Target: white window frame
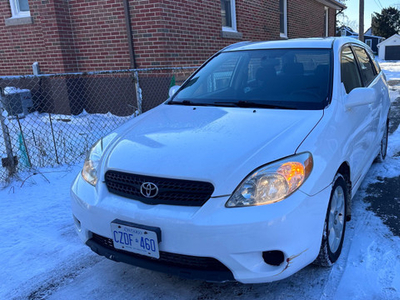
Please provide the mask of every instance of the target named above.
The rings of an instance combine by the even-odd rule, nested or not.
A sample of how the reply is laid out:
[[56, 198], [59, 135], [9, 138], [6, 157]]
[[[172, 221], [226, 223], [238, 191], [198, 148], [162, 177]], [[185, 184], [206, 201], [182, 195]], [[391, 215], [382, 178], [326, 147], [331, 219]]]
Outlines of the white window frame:
[[[281, 0], [283, 1], [283, 13], [284, 19], [283, 17], [284, 27], [284, 32], [280, 32], [280, 37], [283, 38], [288, 38], [288, 22], [287, 5], [287, 0]], [[280, 19], [280, 10], [279, 12], [279, 21]]]
[[237, 32], [236, 15], [235, 0], [230, 0], [231, 12], [231, 17], [232, 27], [222, 26], [222, 30], [224, 31], [231, 32]]
[[365, 39], [365, 44], [367, 44], [371, 49], [372, 47], [372, 43], [373, 45], [372, 40], [373, 39]]
[[30, 17], [30, 11], [20, 11], [19, 6], [19, 1], [17, 0], [10, 0], [10, 4], [12, 16], [12, 18], [17, 18]]
[[324, 23], [325, 21], [324, 36], [327, 37], [329, 36], [329, 9], [328, 7], [324, 7], [325, 18]]

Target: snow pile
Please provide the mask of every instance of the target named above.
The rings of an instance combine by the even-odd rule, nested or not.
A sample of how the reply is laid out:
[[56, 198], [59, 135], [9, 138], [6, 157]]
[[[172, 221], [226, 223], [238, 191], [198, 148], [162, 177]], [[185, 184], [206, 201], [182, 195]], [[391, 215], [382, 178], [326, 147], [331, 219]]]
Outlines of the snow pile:
[[5, 95], [25, 93], [30, 93], [30, 90], [26, 89], [21, 89], [14, 87], [5, 87], [3, 91], [3, 92]]

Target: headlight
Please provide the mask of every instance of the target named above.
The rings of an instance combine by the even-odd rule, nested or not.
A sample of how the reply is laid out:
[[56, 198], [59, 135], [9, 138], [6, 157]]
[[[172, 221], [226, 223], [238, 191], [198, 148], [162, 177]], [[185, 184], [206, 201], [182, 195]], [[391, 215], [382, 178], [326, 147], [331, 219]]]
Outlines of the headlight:
[[238, 187], [226, 203], [226, 207], [237, 207], [263, 205], [278, 202], [286, 198], [300, 187], [308, 177], [313, 167], [313, 160], [310, 153], [303, 153], [298, 155], [292, 156], [259, 168], [247, 177]]
[[116, 136], [115, 132], [97, 141], [91, 148], [85, 160], [83, 168], [81, 173], [84, 180], [94, 186], [97, 184], [98, 178], [98, 168], [101, 158], [103, 154], [104, 150], [111, 141]]

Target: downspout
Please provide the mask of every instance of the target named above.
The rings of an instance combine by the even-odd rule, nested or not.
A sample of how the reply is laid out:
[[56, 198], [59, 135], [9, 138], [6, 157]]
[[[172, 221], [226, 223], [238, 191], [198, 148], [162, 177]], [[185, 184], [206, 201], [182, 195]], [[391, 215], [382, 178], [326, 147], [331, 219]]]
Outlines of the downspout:
[[337, 23], [337, 16], [341, 13], [348, 7], [345, 6], [341, 8], [340, 11], [335, 14], [335, 27], [334, 29], [336, 35], [337, 32], [337, 25], [336, 27]]
[[129, 0], [123, 0], [126, 27], [127, 31], [127, 35], [129, 52], [130, 60], [130, 68], [135, 69], [137, 67], [135, 58], [134, 45], [132, 35], [132, 31], [130, 14], [129, 7]]
[[346, 8], [339, 9], [341, 10], [335, 14], [337, 15], [334, 15], [337, 17], [340, 13], [344, 12], [342, 11], [348, 7], [344, 7]]
[[[335, 14], [335, 26], [334, 31], [336, 35], [337, 32], [337, 18], [340, 13], [342, 13], [345, 8], [348, 8], [346, 7], [344, 8], [343, 8], [338, 12]], [[340, 36], [342, 35], [341, 33]]]

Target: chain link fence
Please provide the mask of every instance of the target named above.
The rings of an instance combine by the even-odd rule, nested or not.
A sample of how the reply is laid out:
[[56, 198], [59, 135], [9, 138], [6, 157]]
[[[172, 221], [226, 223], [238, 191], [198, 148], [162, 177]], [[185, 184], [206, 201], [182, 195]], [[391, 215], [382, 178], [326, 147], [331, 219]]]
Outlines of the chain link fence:
[[76, 163], [84, 160], [85, 155], [94, 142], [125, 122], [165, 101], [168, 97], [169, 88], [174, 85], [180, 85], [196, 69], [196, 67], [182, 68], [142, 69], [65, 74], [16, 76], [6, 76], [0, 77], [0, 154], [1, 161], [0, 170], [0, 187], [6, 185], [8, 180], [23, 170], [34, 168]]

